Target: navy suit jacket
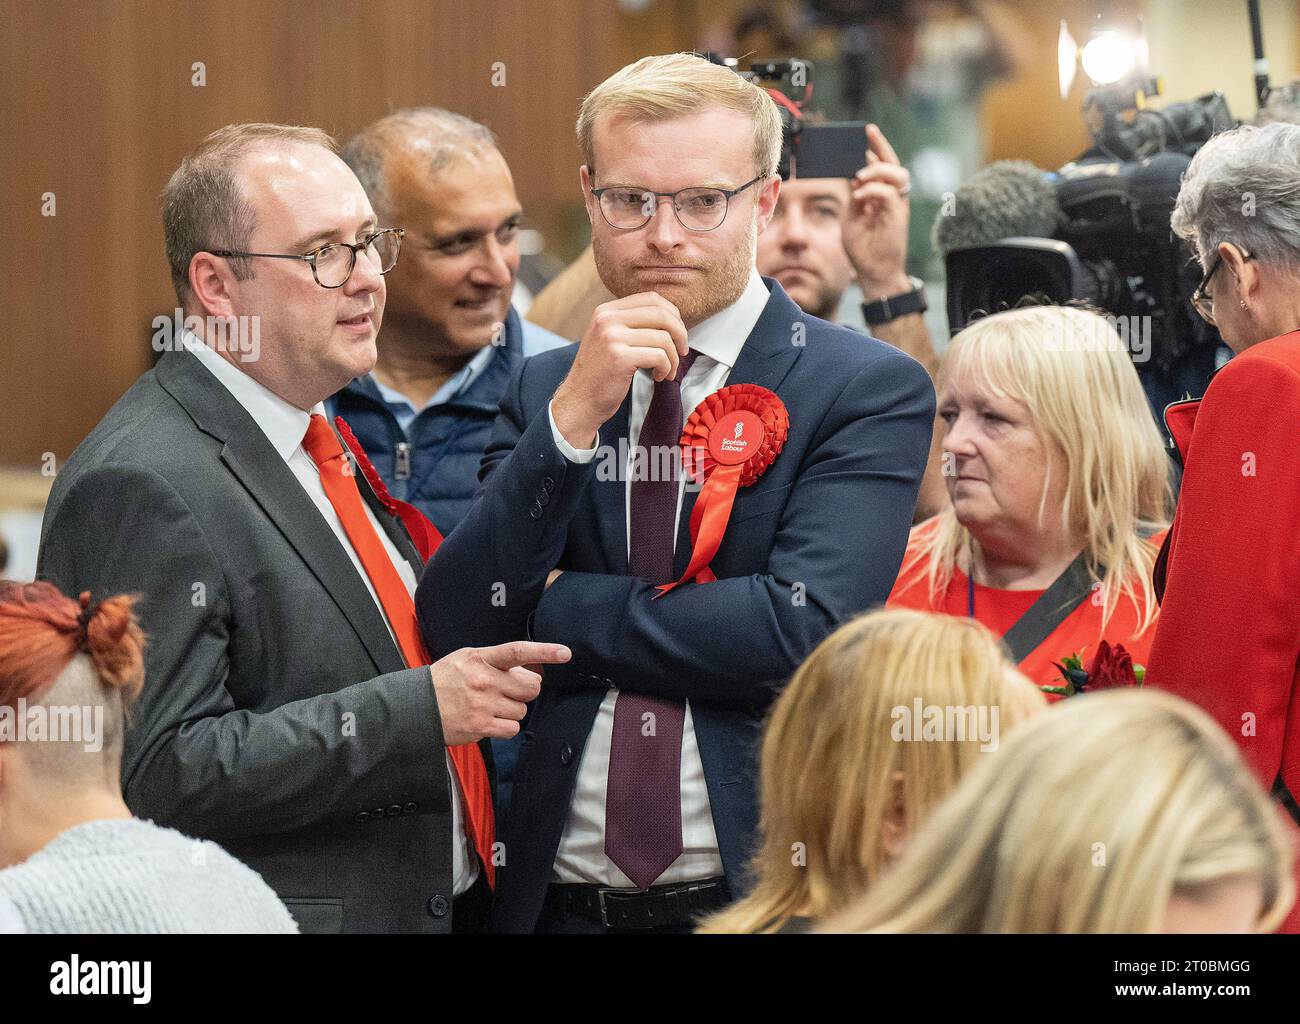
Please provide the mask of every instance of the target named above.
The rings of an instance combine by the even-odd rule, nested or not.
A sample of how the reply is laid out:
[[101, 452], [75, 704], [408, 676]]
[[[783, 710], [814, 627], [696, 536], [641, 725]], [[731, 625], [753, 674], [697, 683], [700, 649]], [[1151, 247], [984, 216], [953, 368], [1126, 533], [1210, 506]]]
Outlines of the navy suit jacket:
[[[656, 601], [652, 585], [628, 574], [623, 461], [600, 453], [585, 466], [567, 461], [553, 440], [546, 406], [573, 362], [577, 347], [546, 352], [524, 362], [508, 388], [480, 471], [481, 489], [468, 514], [443, 542], [423, 574], [416, 597], [421, 621], [435, 658], [463, 646], [489, 645], [526, 637], [566, 644], [574, 652], [570, 664], [546, 667], [544, 686], [525, 723], [494, 913], [498, 931], [534, 930], [571, 802], [583, 748], [608, 687], [689, 700], [724, 869], [733, 893], [741, 893], [757, 825], [757, 740], [763, 718], [779, 687], [819, 642], [842, 621], [886, 600], [901, 564], [931, 438], [936, 393], [922, 365], [880, 340], [808, 316], [771, 279], [764, 279], [771, 294], [726, 383], [752, 383], [775, 391], [789, 410], [790, 430], [784, 448], [761, 479], [737, 495], [724, 540], [712, 562], [716, 582], [683, 585]], [[674, 566], [678, 577], [690, 559], [689, 518], [697, 492], [687, 489], [680, 518]], [[600, 431], [599, 443], [616, 451], [628, 434], [630, 396]], [[549, 571], [565, 570], [550, 588], [544, 588]]]

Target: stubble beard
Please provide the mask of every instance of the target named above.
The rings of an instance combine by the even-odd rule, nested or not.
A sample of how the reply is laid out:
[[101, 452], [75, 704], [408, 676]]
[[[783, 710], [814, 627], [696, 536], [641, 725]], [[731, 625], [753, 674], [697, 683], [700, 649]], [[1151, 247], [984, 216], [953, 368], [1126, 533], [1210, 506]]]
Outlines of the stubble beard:
[[831, 323], [837, 322], [838, 311], [843, 297], [843, 291], [837, 292], [831, 287], [823, 283], [819, 286], [815, 303], [816, 308], [810, 311], [813, 316]]
[[[752, 219], [743, 241], [724, 256], [702, 265], [703, 270], [688, 287], [653, 289], [676, 306], [685, 326], [690, 329], [736, 302], [744, 291], [754, 267], [758, 232], [756, 219]], [[598, 274], [605, 287], [618, 299], [646, 290], [639, 282], [631, 267], [614, 259], [602, 249], [599, 239], [593, 239], [593, 254]]]

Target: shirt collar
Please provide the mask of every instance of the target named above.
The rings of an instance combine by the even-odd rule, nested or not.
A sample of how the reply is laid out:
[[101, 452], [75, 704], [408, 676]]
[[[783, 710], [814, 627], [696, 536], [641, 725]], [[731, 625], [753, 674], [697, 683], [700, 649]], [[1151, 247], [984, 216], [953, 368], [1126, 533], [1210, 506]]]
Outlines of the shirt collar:
[[286, 462], [301, 444], [305, 436], [312, 414], [326, 415], [323, 403], [319, 403], [309, 412], [300, 409], [282, 398], [217, 353], [190, 331], [182, 333], [182, 343], [217, 379], [248, 413], [278, 453]]
[[751, 268], [751, 274], [744, 290], [736, 301], [688, 331], [688, 341], [690, 348], [730, 368], [734, 366], [745, 343], [761, 316], [770, 296], [757, 270]]
[[479, 351], [464, 367], [445, 382], [430, 398], [420, 410], [415, 410], [408, 396], [397, 390], [381, 382], [372, 372], [369, 376], [385, 402], [390, 405], [405, 406], [417, 413], [430, 407], [445, 403], [462, 394], [471, 387], [486, 369], [494, 353], [494, 346], [490, 344]]

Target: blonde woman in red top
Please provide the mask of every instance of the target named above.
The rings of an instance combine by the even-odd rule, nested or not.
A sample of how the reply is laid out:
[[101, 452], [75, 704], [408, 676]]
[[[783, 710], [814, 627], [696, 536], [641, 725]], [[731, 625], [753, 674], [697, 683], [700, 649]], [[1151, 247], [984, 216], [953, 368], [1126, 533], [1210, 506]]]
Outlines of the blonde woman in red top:
[[1151, 582], [1151, 568], [1167, 527], [1171, 501], [1168, 458], [1125, 344], [1110, 321], [1095, 313], [1074, 307], [1040, 306], [1005, 311], [977, 321], [954, 338], [940, 372], [938, 411], [948, 427], [943, 442], [943, 472], [952, 506], [914, 528], [889, 605], [972, 616], [1003, 638], [1023, 674], [1039, 685], [1062, 685], [1059, 663], [1076, 653], [1088, 667], [1103, 640], [1123, 646], [1135, 665], [1146, 665], [1158, 609]]

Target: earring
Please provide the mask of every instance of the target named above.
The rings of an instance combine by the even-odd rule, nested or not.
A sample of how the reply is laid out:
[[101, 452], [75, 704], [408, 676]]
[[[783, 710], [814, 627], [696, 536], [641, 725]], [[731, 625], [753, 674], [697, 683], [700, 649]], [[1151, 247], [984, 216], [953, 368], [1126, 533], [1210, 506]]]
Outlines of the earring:
[[1242, 299], [1240, 301], [1240, 307], [1242, 310], [1246, 310], [1249, 308], [1246, 300]]

